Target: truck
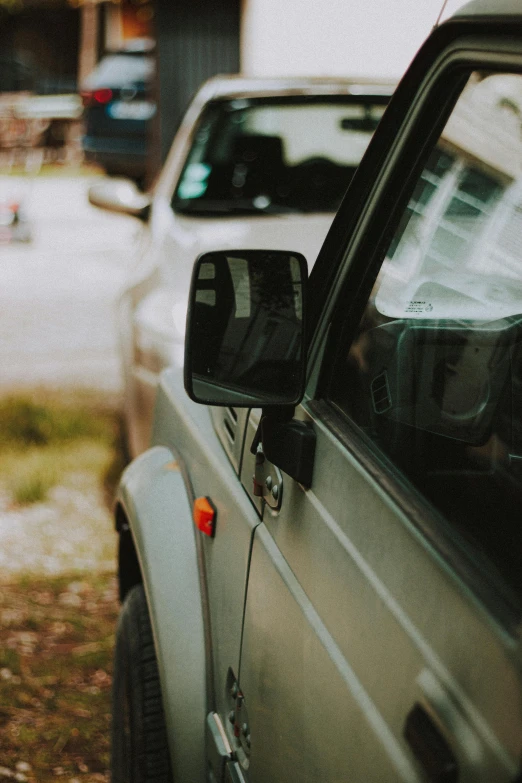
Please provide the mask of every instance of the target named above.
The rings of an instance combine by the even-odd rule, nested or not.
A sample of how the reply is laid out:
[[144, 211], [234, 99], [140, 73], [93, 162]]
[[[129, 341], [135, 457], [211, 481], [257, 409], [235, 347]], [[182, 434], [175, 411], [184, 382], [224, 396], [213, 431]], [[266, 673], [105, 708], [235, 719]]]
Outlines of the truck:
[[246, 783], [363, 781], [367, 783], [520, 783], [522, 751], [522, 220], [522, 8], [513, 0], [474, 0], [434, 28], [396, 89], [339, 208], [309, 277], [305, 257], [287, 250], [218, 248], [195, 259], [188, 305], [184, 366], [163, 371], [157, 396], [151, 445], [124, 470], [115, 507], [121, 612], [116, 631], [112, 728], [112, 776], [116, 782]]

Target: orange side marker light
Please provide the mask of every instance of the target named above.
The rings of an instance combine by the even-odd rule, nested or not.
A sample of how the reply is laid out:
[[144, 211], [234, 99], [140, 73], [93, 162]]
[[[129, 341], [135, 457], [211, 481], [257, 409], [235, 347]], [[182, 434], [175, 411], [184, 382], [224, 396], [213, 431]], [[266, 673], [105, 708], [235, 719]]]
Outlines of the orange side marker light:
[[217, 512], [215, 507], [209, 498], [203, 496], [198, 498], [194, 501], [193, 512], [193, 517], [196, 527], [205, 534], [213, 538], [215, 531], [215, 525]]

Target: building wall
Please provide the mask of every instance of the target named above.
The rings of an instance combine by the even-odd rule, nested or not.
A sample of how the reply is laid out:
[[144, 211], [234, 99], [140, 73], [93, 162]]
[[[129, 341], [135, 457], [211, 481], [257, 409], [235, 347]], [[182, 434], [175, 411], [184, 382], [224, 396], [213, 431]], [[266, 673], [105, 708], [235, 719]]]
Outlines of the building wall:
[[36, 89], [44, 92], [75, 90], [78, 62], [79, 20], [79, 12], [64, 3], [63, 5], [17, 6], [10, 14], [0, 7], [0, 53], [5, 59], [13, 58], [23, 62], [34, 74]]
[[175, 0], [157, 0], [155, 19], [157, 50], [157, 70], [159, 114], [160, 125], [156, 132], [161, 142], [155, 146], [164, 160], [182, 116], [195, 92], [206, 79], [220, 73], [236, 73], [239, 68], [240, 0]]
[[400, 77], [436, 21], [444, 0], [325, 0], [321, 2], [312, 0], [243, 0], [241, 62], [242, 71], [247, 75], [359, 75]]

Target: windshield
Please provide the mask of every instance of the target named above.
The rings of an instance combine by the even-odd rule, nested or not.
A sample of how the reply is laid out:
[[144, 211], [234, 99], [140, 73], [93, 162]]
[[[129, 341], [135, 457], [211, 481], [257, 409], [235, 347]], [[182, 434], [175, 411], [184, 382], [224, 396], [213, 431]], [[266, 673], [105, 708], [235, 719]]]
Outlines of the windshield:
[[224, 215], [239, 212], [250, 214], [272, 212], [335, 212], [389, 100], [387, 96], [335, 96], [285, 98], [216, 101], [208, 105], [197, 128], [192, 146], [175, 192], [172, 205], [176, 212]]

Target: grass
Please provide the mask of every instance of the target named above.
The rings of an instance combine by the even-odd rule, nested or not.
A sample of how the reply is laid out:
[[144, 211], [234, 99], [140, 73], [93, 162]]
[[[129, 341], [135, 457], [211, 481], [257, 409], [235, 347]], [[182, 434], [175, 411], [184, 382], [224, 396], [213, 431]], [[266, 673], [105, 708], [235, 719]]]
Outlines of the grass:
[[84, 163], [78, 165], [72, 164], [46, 163], [36, 170], [21, 163], [17, 163], [11, 166], [7, 165], [0, 160], [0, 176], [11, 176], [33, 178], [37, 176], [54, 177], [52, 178], [86, 176], [88, 177], [101, 176], [105, 173], [102, 168], [98, 166]]
[[50, 490], [64, 479], [68, 472], [95, 474], [103, 482], [111, 466], [114, 455], [111, 444], [97, 441], [93, 439], [83, 439], [59, 445], [55, 444], [47, 446], [32, 446], [25, 449], [12, 448], [2, 450], [2, 480], [15, 504], [22, 505], [45, 501]]
[[5, 490], [15, 504], [24, 505], [41, 502], [47, 498], [49, 491], [69, 474], [96, 474], [110, 497], [123, 466], [124, 461], [119, 418], [114, 408], [103, 404], [85, 393], [73, 396], [41, 393], [40, 395], [10, 396], [0, 400], [0, 453], [2, 468], [0, 479]]
[[[101, 502], [103, 513], [97, 513], [95, 500], [103, 489], [106, 501], [110, 503], [125, 460], [118, 409], [113, 400], [86, 392], [48, 392], [43, 390], [0, 398], [0, 502], [1, 552], [5, 566], [0, 575], [0, 781], [43, 783], [64, 779], [68, 783], [103, 783], [109, 780], [110, 742], [110, 698], [114, 636], [118, 605], [113, 559], [107, 559], [106, 550], [116, 544], [110, 515]], [[54, 557], [63, 573], [47, 576], [27, 570]], [[21, 565], [18, 571], [12, 562], [19, 557]]]
[[76, 779], [81, 783], [108, 780], [110, 719], [110, 695], [112, 668], [113, 635], [118, 607], [115, 580], [111, 574], [91, 575], [86, 580], [72, 580], [66, 576], [44, 580], [28, 577], [14, 584], [2, 586], [0, 598], [0, 780], [18, 775], [16, 779], [47, 783], [61, 777], [68, 781]]
[[87, 399], [79, 401], [71, 397], [54, 395], [50, 397], [48, 393], [41, 401], [34, 396], [8, 396], [0, 401], [0, 430], [3, 436], [2, 441], [4, 445], [45, 445], [60, 444], [77, 439], [90, 437], [107, 441], [111, 436], [111, 425], [112, 411], [100, 405], [89, 405]]

